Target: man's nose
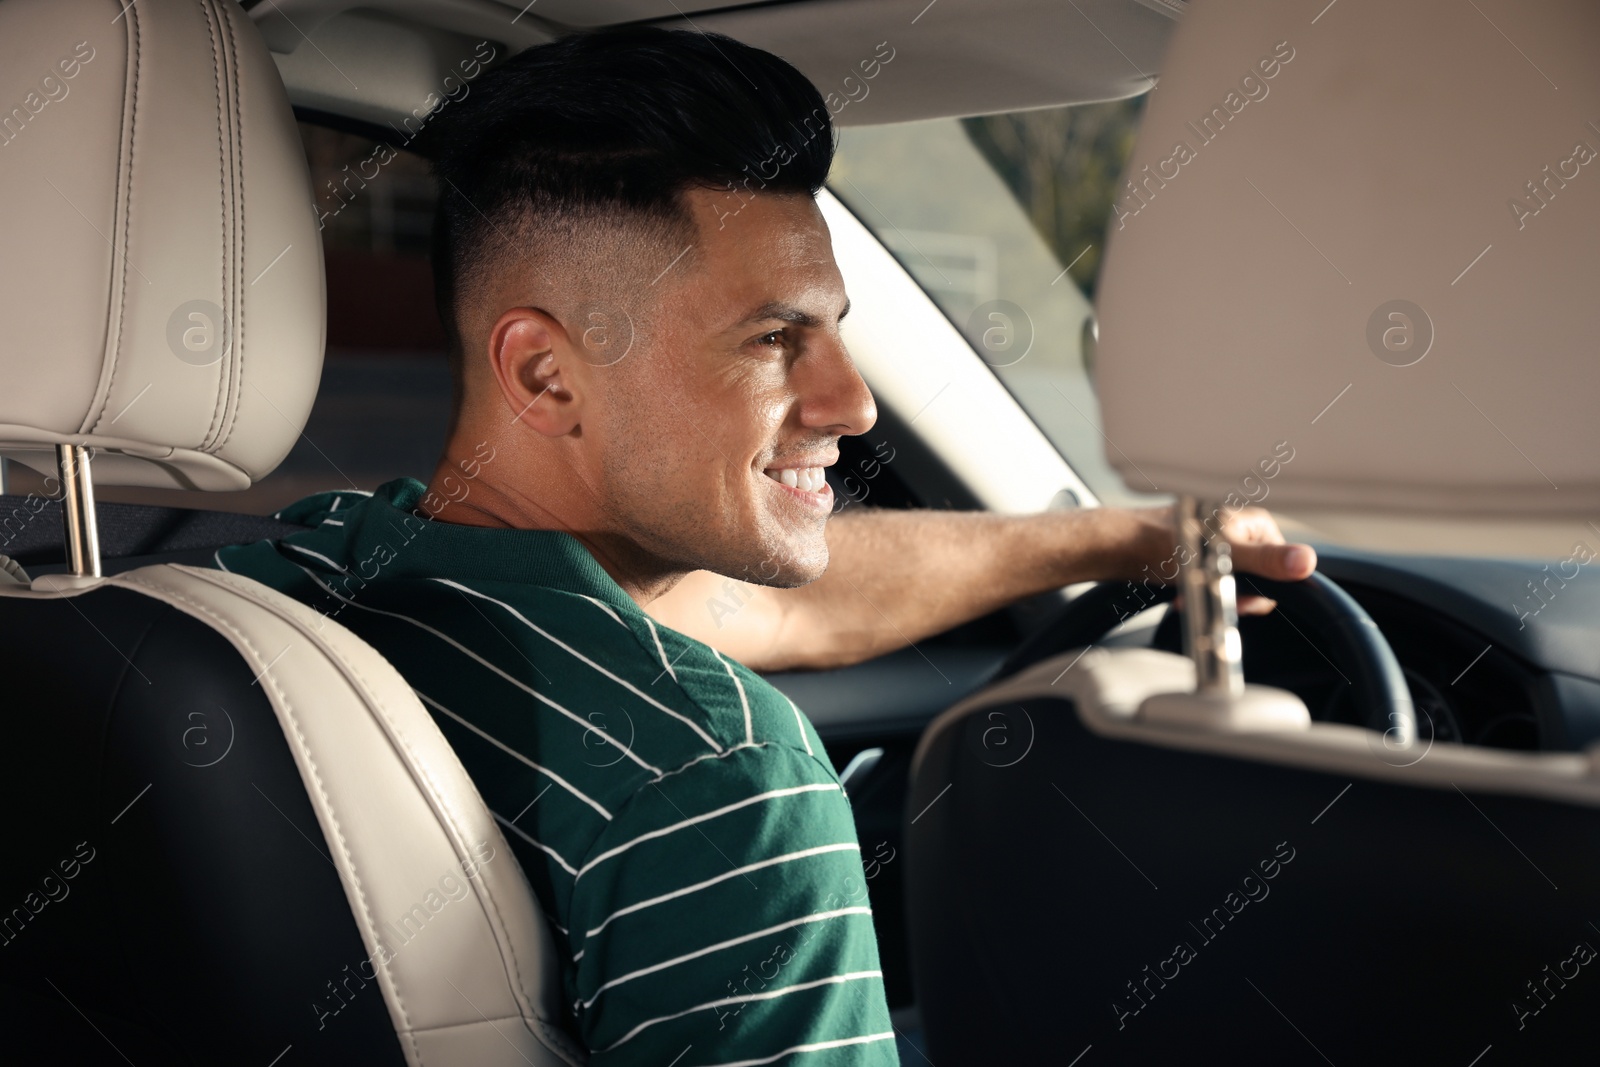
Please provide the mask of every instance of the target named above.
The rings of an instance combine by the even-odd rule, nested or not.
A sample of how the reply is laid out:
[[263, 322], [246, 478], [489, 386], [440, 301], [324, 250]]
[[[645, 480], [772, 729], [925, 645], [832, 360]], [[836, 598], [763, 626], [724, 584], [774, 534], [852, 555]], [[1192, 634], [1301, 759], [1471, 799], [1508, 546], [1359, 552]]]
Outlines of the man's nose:
[[803, 426], [843, 436], [858, 435], [869, 431], [878, 419], [875, 400], [841, 340], [834, 337], [796, 362], [794, 384], [800, 399], [800, 416]]

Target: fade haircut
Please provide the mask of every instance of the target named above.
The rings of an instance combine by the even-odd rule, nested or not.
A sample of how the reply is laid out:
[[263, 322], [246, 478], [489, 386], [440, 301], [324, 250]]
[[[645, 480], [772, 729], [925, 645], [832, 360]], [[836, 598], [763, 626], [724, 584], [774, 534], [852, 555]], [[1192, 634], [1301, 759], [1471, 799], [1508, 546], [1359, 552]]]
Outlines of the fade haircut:
[[[432, 245], [437, 305], [450, 345], [458, 402], [465, 395], [461, 311], [499, 271], [531, 271], [535, 284], [576, 274], [598, 281], [622, 268], [602, 262], [572, 262], [564, 257], [615, 259], [615, 251], [632, 243], [635, 262], [654, 262], [649, 253], [667, 249], [665, 262], [693, 240], [694, 222], [681, 197], [689, 189], [728, 190], [730, 215], [755, 192], [816, 194], [827, 177], [835, 146], [830, 113], [817, 89], [784, 59], [721, 35], [646, 27], [628, 27], [572, 35], [525, 51], [482, 77], [466, 98], [445, 108], [425, 131], [424, 152], [431, 156], [441, 192]], [[531, 247], [557, 248], [559, 255], [531, 258]]]

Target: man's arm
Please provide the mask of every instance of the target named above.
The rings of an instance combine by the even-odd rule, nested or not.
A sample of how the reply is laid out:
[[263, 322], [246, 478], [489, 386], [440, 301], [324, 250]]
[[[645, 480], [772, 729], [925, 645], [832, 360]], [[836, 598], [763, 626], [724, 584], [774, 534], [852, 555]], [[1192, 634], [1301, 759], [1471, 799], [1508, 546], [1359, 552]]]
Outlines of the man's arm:
[[[704, 642], [758, 670], [837, 667], [868, 659], [982, 616], [1029, 595], [1087, 580], [1153, 580], [1173, 577], [1175, 544], [1169, 508], [1129, 509], [1107, 507], [1019, 516], [953, 511], [848, 509], [831, 519], [826, 529], [831, 563], [821, 579], [798, 589], [774, 589], [705, 572], [695, 572], [645, 608], [659, 621]], [[1315, 567], [1315, 553], [1306, 545], [1287, 545], [1267, 511], [1246, 507], [1227, 518], [1223, 526], [1238, 569], [1285, 581], [1305, 578]], [[1270, 610], [1273, 604], [1249, 597], [1240, 607], [1246, 613]]]

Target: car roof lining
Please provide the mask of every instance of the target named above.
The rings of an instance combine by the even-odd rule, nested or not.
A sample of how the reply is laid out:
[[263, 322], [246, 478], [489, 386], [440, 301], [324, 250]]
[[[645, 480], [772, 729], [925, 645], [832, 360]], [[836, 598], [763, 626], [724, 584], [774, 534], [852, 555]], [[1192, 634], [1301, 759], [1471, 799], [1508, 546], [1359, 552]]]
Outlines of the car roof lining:
[[247, 5], [276, 59], [293, 105], [392, 127], [404, 135], [462, 81], [461, 64], [493, 48], [490, 65], [531, 46], [583, 29], [640, 22], [724, 34], [784, 56], [819, 86], [838, 125], [860, 125], [995, 113], [1125, 98], [1149, 90], [1183, 0], [1082, 0], [1065, 6], [1050, 0], [935, 0], [917, 12], [903, 0], [806, 0], [730, 5], [708, 0], [537, 0], [537, 7], [512, 0], [274, 0]]

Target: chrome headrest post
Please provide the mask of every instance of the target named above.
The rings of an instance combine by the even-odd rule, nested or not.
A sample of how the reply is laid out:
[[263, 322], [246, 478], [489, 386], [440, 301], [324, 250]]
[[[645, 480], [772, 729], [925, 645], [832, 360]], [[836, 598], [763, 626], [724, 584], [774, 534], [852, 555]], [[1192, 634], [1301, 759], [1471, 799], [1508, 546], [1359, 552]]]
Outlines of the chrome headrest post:
[[91, 449], [79, 445], [57, 444], [56, 448], [57, 462], [62, 489], [63, 519], [68, 563], [73, 576], [101, 577], [101, 565], [90, 464]]
[[1196, 682], [1194, 691], [1152, 694], [1142, 702], [1136, 714], [1137, 720], [1156, 725], [1209, 730], [1308, 728], [1311, 720], [1303, 701], [1291, 692], [1264, 686], [1245, 686], [1242, 668], [1242, 646], [1237, 624], [1236, 591], [1229, 544], [1221, 535], [1222, 508], [1207, 508], [1198, 497], [1182, 495], [1176, 505], [1179, 573], [1178, 582], [1183, 599], [1184, 642], [1187, 654], [1194, 664]]
[[1237, 627], [1236, 583], [1232, 573], [1230, 546], [1220, 533], [1220, 509], [1217, 513], [1219, 530], [1208, 530], [1205, 523], [1206, 509], [1197, 497], [1180, 496], [1176, 509], [1180, 572], [1179, 583], [1184, 599], [1184, 649], [1196, 666], [1196, 693], [1209, 696], [1235, 698], [1244, 695], [1240, 637]]

